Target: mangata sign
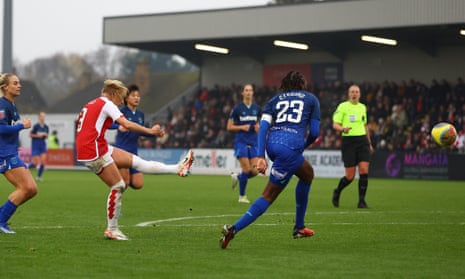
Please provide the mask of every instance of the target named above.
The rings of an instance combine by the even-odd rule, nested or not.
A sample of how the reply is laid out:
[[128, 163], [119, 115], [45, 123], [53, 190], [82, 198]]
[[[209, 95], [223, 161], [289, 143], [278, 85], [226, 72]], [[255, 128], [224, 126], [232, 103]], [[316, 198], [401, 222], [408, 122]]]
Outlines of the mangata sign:
[[409, 153], [395, 152], [390, 153], [386, 152], [375, 152], [370, 167], [370, 174], [375, 177], [411, 178], [418, 179], [449, 179], [449, 171], [450, 167], [449, 163], [451, 154], [444, 152]]

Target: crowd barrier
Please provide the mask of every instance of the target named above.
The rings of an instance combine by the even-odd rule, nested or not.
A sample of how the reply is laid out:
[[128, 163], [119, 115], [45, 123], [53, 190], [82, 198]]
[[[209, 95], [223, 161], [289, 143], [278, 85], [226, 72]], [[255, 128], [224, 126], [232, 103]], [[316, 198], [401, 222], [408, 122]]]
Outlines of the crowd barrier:
[[[442, 180], [465, 180], [465, 172], [463, 166], [465, 166], [465, 155], [461, 154], [449, 153], [440, 151], [436, 152], [417, 153], [376, 151], [372, 156], [369, 177], [390, 178], [421, 179]], [[194, 149], [195, 161], [191, 172], [201, 174], [229, 174], [233, 171], [240, 171], [240, 167], [231, 149]], [[315, 176], [329, 178], [340, 178], [344, 173], [344, 168], [340, 150], [306, 150], [303, 155], [314, 167]], [[166, 149], [168, 150], [155, 150], [139, 151], [140, 156], [146, 159], [174, 163], [178, 161], [187, 150]]]
[[[465, 155], [439, 151], [421, 153], [376, 151], [372, 156], [369, 177], [390, 178], [443, 180], [465, 180]], [[191, 173], [196, 174], [228, 175], [232, 172], [240, 172], [240, 166], [235, 157], [233, 149], [193, 149], [195, 158]], [[340, 150], [305, 150], [304, 157], [314, 166], [315, 177], [334, 178], [339, 178], [345, 173]], [[188, 149], [139, 149], [139, 156], [147, 160], [154, 160], [170, 164], [176, 164], [186, 153]], [[47, 162], [48, 168], [65, 168], [82, 167], [82, 165], [76, 162], [73, 149], [54, 149], [48, 151]], [[26, 164], [30, 163], [30, 148], [20, 148], [19, 155]]]

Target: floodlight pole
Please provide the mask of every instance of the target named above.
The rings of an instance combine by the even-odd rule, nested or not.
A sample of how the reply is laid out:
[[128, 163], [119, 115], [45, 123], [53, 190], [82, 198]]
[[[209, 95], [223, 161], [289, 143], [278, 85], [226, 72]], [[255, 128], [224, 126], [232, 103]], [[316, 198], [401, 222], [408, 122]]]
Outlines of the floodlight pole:
[[13, 18], [12, 12], [13, 8], [12, 7], [12, 0], [4, 0], [4, 7], [3, 36], [3, 42], [2, 65], [2, 72], [11, 73], [12, 71], [12, 16]]

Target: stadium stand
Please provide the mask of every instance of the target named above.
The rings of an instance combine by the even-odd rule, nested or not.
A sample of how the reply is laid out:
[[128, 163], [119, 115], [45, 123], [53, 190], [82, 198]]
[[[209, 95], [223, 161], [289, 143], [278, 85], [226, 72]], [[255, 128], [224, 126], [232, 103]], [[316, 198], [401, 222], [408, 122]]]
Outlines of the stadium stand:
[[[362, 102], [366, 103], [368, 108], [368, 123], [374, 145], [378, 149], [423, 152], [429, 149], [439, 148], [430, 140], [430, 129], [437, 122], [446, 121], [454, 124], [460, 136], [465, 133], [465, 84], [462, 78], [458, 78], [456, 82], [452, 83], [446, 80], [432, 80], [430, 86], [413, 79], [399, 83], [387, 81], [381, 83], [371, 82], [364, 82], [360, 84], [362, 91]], [[155, 140], [151, 139], [141, 139], [141, 147], [174, 148], [178, 147], [201, 148], [232, 148], [233, 140], [233, 135], [225, 131], [226, 123], [232, 108], [239, 100], [240, 85], [233, 84], [229, 86], [216, 86], [212, 88], [201, 88], [193, 97], [183, 99], [183, 104], [174, 109], [170, 109], [164, 124], [167, 132], [167, 137]], [[314, 145], [315, 148], [326, 149], [339, 149], [341, 143], [340, 138], [332, 128], [331, 115], [340, 101], [346, 98], [346, 89], [352, 82], [331, 82], [319, 85], [315, 84], [308, 89], [319, 97], [321, 104], [321, 130], [320, 137]], [[277, 89], [257, 86], [255, 90], [255, 101], [262, 106], [270, 97], [274, 95]], [[450, 152], [463, 152], [463, 147], [452, 146]]]

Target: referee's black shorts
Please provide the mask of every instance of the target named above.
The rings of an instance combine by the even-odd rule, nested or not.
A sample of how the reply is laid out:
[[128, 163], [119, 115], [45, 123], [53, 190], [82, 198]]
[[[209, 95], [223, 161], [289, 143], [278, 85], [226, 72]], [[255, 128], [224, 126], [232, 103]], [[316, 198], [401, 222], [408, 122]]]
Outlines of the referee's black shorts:
[[370, 162], [370, 148], [368, 140], [365, 134], [362, 136], [343, 136], [342, 139], [341, 152], [342, 150], [342, 159], [344, 163], [344, 167], [352, 167], [357, 166], [359, 162]]

